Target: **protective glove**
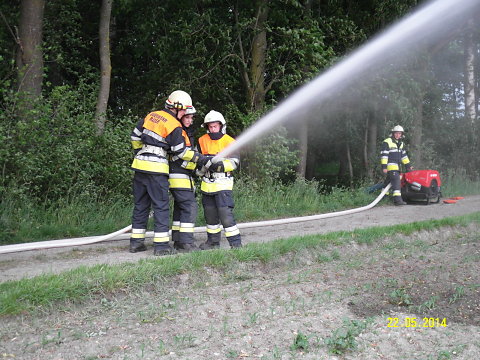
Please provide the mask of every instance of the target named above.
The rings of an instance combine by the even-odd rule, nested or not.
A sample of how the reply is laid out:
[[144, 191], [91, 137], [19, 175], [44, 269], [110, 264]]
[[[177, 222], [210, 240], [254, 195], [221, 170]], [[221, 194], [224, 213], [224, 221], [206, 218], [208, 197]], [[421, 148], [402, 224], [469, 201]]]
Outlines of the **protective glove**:
[[[210, 166], [209, 161], [214, 157], [212, 156], [199, 154], [199, 158], [196, 163], [197, 163], [197, 169], [201, 169], [204, 167], [208, 168]], [[207, 165], [208, 163], [208, 167]]]
[[208, 171], [210, 166], [211, 166], [211, 159], [214, 157], [210, 155], [204, 155], [200, 154], [200, 158], [197, 161], [196, 172], [197, 176], [201, 177]]
[[210, 171], [217, 172], [225, 172], [225, 169], [223, 161], [220, 161], [215, 163], [211, 165], [210, 166]]

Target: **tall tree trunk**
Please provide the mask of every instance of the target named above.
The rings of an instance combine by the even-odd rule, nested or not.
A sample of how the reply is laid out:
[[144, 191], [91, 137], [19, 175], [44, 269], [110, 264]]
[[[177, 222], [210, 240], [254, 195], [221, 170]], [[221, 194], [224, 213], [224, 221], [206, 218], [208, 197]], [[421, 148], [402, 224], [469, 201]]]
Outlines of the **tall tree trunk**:
[[101, 70], [100, 87], [97, 100], [95, 118], [97, 130], [97, 135], [103, 134], [107, 117], [106, 115], [110, 89], [111, 75], [110, 43], [110, 23], [112, 4], [112, 0], [102, 0], [100, 16], [99, 35], [99, 42], [100, 46], [99, 49]]
[[350, 146], [348, 140], [346, 142], [346, 149], [345, 147], [347, 162], [348, 168], [349, 180], [350, 188], [354, 189], [353, 188], [353, 176], [354, 176], [353, 172], [353, 168], [351, 156]]
[[414, 156], [415, 160], [414, 166], [419, 170], [423, 165], [422, 143], [423, 123], [423, 94], [418, 100], [416, 107], [416, 115], [414, 118], [414, 130], [411, 134], [411, 147], [412, 151], [410, 153]]
[[264, 78], [265, 70], [265, 63], [267, 47], [266, 25], [269, 10], [268, 3], [269, 0], [257, 0], [255, 3], [256, 13], [257, 13], [255, 25], [253, 29], [254, 34], [252, 43], [251, 56], [251, 62], [249, 71], [250, 77], [250, 87], [248, 90], [248, 103], [252, 111], [261, 110], [265, 103], [265, 82]]
[[374, 178], [375, 171], [377, 163], [376, 164], [376, 159], [378, 159], [377, 151], [377, 136], [378, 132], [377, 123], [378, 123], [376, 115], [378, 113], [376, 109], [367, 119], [366, 128], [365, 138], [364, 159], [364, 167], [367, 178], [371, 180]]
[[337, 143], [336, 151], [339, 155], [339, 159], [340, 165], [339, 170], [337, 175], [339, 179], [343, 184], [348, 177], [348, 182], [350, 186], [353, 186], [353, 167], [349, 142], [347, 135], [343, 135], [343, 140]]
[[308, 132], [309, 126], [307, 121], [302, 121], [298, 126], [299, 151], [299, 163], [297, 169], [297, 177], [301, 177], [305, 178], [307, 165], [308, 145]]
[[[415, 115], [413, 119], [413, 125], [409, 132], [410, 148], [410, 153], [411, 159], [414, 159], [413, 165], [418, 169], [424, 166], [423, 161], [424, 161], [423, 150], [423, 125], [424, 115], [423, 113], [425, 97], [429, 86], [428, 73], [428, 67], [431, 54], [420, 57], [418, 60], [419, 88], [419, 93], [415, 93], [415, 99], [411, 101], [415, 108]], [[435, 50], [436, 53], [439, 50]]]
[[470, 123], [474, 131], [476, 124], [475, 93], [475, 66], [474, 68], [475, 60], [475, 44], [473, 38], [474, 26], [473, 19], [469, 19], [467, 22], [466, 31], [464, 39], [464, 49], [465, 67], [464, 82], [465, 104], [465, 114], [466, 120]]
[[[306, 178], [307, 172], [308, 154], [308, 135], [309, 125], [306, 120], [299, 124], [298, 130], [299, 152], [299, 162], [296, 173], [297, 177], [301, 177]], [[304, 4], [306, 17], [312, 17], [312, 7], [314, 4], [315, 0], [306, 0]]]
[[16, 59], [18, 84], [18, 90], [22, 101], [19, 106], [24, 109], [19, 111], [24, 114], [31, 106], [33, 102], [41, 96], [43, 79], [43, 59], [42, 44], [43, 22], [45, 4], [45, 0], [22, 0], [20, 6], [20, 16], [18, 32], [18, 47]]
[[316, 174], [315, 173], [317, 161], [317, 155], [315, 151], [310, 151], [306, 159], [306, 167], [305, 178], [309, 180], [313, 179], [314, 178]]

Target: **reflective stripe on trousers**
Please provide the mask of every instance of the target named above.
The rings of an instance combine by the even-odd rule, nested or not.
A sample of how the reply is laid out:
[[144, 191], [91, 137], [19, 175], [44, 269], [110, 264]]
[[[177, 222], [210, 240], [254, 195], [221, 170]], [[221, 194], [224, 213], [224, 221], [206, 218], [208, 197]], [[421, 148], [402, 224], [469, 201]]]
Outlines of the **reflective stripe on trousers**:
[[225, 230], [225, 235], [230, 244], [236, 245], [241, 243], [241, 236], [233, 215], [234, 203], [232, 191], [222, 191], [216, 194], [203, 194], [202, 198], [202, 202], [204, 210], [205, 218], [207, 225], [207, 234], [208, 242], [213, 243], [219, 243], [221, 235], [220, 232], [220, 222]]
[[388, 171], [387, 174], [387, 178], [385, 182], [385, 184], [391, 183], [392, 184], [391, 191], [392, 195], [395, 196], [401, 196], [401, 191], [400, 172], [397, 170], [393, 171]]
[[193, 231], [194, 233], [194, 227], [197, 215], [197, 204], [194, 191], [188, 190], [170, 189], [171, 192], [174, 199], [173, 220], [172, 227], [172, 240], [175, 242], [192, 244], [194, 241]]

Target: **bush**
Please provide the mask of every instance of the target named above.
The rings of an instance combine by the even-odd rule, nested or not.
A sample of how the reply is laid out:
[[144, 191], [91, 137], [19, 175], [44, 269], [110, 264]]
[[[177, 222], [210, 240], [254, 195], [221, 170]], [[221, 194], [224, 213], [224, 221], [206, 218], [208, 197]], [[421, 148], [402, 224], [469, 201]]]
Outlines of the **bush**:
[[41, 202], [45, 201], [52, 203], [62, 198], [74, 196], [98, 197], [108, 196], [119, 192], [125, 195], [129, 193], [131, 175], [128, 170], [131, 157], [129, 134], [135, 123], [127, 119], [118, 119], [107, 125], [105, 135], [95, 136], [94, 112], [96, 90], [91, 86], [82, 83], [77, 90], [67, 86], [61, 86], [54, 88], [47, 98], [32, 108], [26, 116], [18, 121], [15, 115], [15, 98], [5, 99], [5, 104], [11, 104], [10, 110], [0, 115], [0, 147], [1, 163], [0, 194], [3, 198], [8, 194], [21, 199], [27, 197]]
[[242, 162], [242, 172], [247, 173], [261, 183], [265, 183], [274, 182], [279, 180], [286, 181], [293, 181], [295, 178], [295, 169], [298, 164], [298, 150], [294, 150], [293, 146], [297, 141], [288, 137], [287, 130], [283, 127], [279, 127], [277, 130], [258, 140], [250, 147]]

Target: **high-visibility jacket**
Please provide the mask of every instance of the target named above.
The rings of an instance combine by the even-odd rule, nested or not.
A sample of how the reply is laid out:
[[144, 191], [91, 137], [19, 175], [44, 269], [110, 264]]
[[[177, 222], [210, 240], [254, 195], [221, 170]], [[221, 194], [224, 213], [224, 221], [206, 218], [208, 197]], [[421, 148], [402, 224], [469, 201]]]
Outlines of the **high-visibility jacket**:
[[381, 149], [381, 156], [380, 160], [382, 169], [386, 169], [389, 171], [399, 171], [400, 169], [399, 165], [402, 163], [406, 166], [407, 170], [409, 170], [411, 166], [410, 161], [404, 148], [404, 143], [400, 140], [396, 140], [390, 137], [383, 141]]
[[139, 121], [131, 134], [131, 140], [132, 146], [135, 152], [135, 157], [131, 166], [133, 170], [146, 173], [155, 174], [169, 174], [169, 166], [167, 158], [168, 154], [175, 156], [183, 160], [196, 162], [198, 159], [198, 154], [186, 146], [185, 139], [182, 135], [182, 128], [180, 123], [172, 112], [167, 109], [162, 110], [149, 113], [144, 119]]
[[[194, 169], [196, 168], [196, 163], [190, 161], [184, 160], [175, 155], [171, 155], [169, 161], [170, 170], [169, 179], [170, 189], [187, 190], [192, 190], [194, 187], [193, 178], [192, 178]], [[188, 128], [182, 127], [182, 135], [184, 138], [186, 147], [191, 150], [194, 150], [194, 139], [193, 132]]]
[[[201, 189], [202, 192], [208, 194], [217, 193], [226, 190], [233, 190], [233, 185], [234, 181], [231, 172], [237, 168], [239, 164], [239, 157], [236, 155], [230, 155], [230, 157], [222, 160], [224, 171], [218, 172], [211, 168], [202, 176]], [[215, 156], [228, 146], [235, 141], [232, 137], [226, 134], [218, 133], [208, 133], [199, 138], [199, 142], [200, 150], [203, 155]]]

